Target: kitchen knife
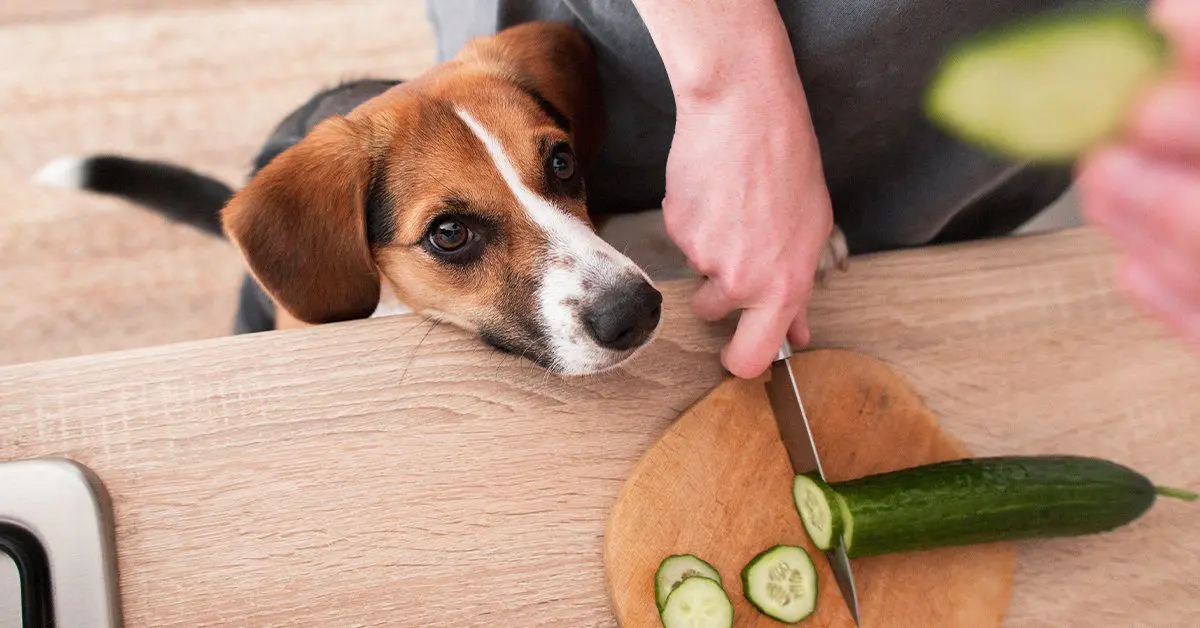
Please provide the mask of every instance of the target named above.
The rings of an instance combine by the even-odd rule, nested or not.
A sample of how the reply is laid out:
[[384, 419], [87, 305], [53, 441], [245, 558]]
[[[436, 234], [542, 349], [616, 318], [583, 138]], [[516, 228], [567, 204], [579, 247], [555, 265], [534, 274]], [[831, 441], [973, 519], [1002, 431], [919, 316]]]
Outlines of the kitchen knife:
[[[825, 477], [805, 413], [795, 374], [789, 359], [793, 353], [786, 338], [771, 366], [771, 378], [765, 385], [780, 434], [795, 474], [810, 473], [815, 470], [821, 479]], [[856, 587], [843, 540], [839, 538], [836, 547], [824, 552], [833, 572], [842, 595], [856, 626], [861, 626]]]

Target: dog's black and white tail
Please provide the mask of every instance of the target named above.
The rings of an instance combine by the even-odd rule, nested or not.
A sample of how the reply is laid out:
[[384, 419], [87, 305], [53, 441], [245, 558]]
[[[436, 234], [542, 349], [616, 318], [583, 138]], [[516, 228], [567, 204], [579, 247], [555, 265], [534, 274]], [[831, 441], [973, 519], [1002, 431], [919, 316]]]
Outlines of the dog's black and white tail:
[[229, 186], [210, 177], [183, 167], [161, 162], [110, 155], [95, 155], [86, 157], [61, 157], [45, 165], [35, 176], [35, 181], [44, 186], [83, 190], [124, 199], [173, 220], [186, 224], [215, 236], [223, 237], [220, 220], [220, 211], [235, 192]]

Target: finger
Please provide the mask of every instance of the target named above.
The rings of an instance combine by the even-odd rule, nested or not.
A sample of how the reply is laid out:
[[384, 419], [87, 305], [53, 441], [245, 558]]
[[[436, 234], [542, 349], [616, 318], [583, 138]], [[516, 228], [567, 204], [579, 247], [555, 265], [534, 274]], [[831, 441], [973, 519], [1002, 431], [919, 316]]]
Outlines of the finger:
[[1187, 298], [1200, 302], [1200, 274], [1196, 270], [1200, 265], [1200, 241], [1193, 243], [1190, 248], [1180, 248], [1173, 246], [1166, 246], [1148, 233], [1140, 222], [1124, 218], [1125, 214], [1121, 212], [1114, 212], [1115, 218], [1100, 225], [1101, 229], [1114, 239], [1127, 255], [1148, 267], [1175, 292]]
[[1094, 156], [1085, 167], [1079, 179], [1084, 215], [1127, 245], [1149, 240], [1157, 247], [1174, 248], [1178, 250], [1195, 250], [1200, 238], [1200, 173], [1178, 165], [1152, 159], [1126, 148], [1116, 148]]
[[1151, 9], [1151, 18], [1155, 25], [1165, 33], [1172, 45], [1172, 50], [1176, 59], [1185, 73], [1200, 77], [1200, 4], [1194, 0], [1157, 0]]
[[724, 318], [735, 309], [736, 304], [724, 294], [717, 282], [711, 279], [706, 279], [693, 295], [692, 302], [693, 311], [703, 320], [710, 322], [718, 321]]
[[1077, 183], [1077, 189], [1081, 212], [1087, 221], [1099, 228], [1125, 249], [1143, 251], [1154, 243], [1152, 235], [1146, 231], [1144, 221], [1118, 206], [1124, 202], [1121, 189], [1127, 185], [1126, 180], [1137, 175], [1126, 172], [1138, 166], [1125, 163], [1133, 159], [1128, 148], [1112, 148], [1098, 153], [1087, 160], [1082, 167]]
[[1146, 232], [1155, 240], [1158, 246], [1180, 250], [1193, 250], [1200, 245], [1200, 172], [1175, 164], [1139, 157], [1140, 163], [1133, 167], [1130, 179], [1119, 190], [1120, 201], [1115, 204], [1115, 209], [1124, 215], [1125, 222], [1142, 221]]
[[810, 341], [810, 332], [807, 320], [807, 313], [803, 308], [792, 322], [788, 329], [787, 338], [794, 348], [800, 349], [806, 347]]
[[[1200, 267], [1200, 239], [1171, 242], [1156, 234], [1143, 215], [1156, 212], [1156, 208], [1131, 210], [1122, 206], [1120, 189], [1129, 185], [1120, 172], [1121, 164], [1110, 165], [1108, 161], [1129, 158], [1120, 151], [1111, 151], [1097, 156], [1094, 169], [1089, 165], [1080, 180], [1078, 188], [1082, 209], [1087, 218], [1116, 241], [1127, 253], [1128, 258], [1119, 274], [1118, 285], [1158, 318], [1167, 301], [1152, 298], [1147, 294], [1159, 292], [1176, 295], [1175, 301], [1200, 303], [1200, 274], [1194, 270]], [[1146, 273], [1158, 278], [1153, 283], [1143, 279]], [[1130, 285], [1143, 287], [1135, 293], [1129, 289]], [[1160, 291], [1148, 290], [1147, 287], [1164, 286]], [[1127, 266], [1134, 266], [1134, 271], [1127, 270]], [[1184, 208], [1185, 214], [1195, 212]], [[1133, 279], [1126, 277], [1131, 271]]]
[[1160, 321], [1171, 331], [1196, 348], [1200, 350], [1200, 302], [1193, 300], [1189, 301], [1176, 292], [1157, 275], [1152, 267], [1134, 258], [1127, 258], [1118, 270], [1118, 287], [1150, 314]]
[[815, 273], [815, 284], [823, 285], [832, 271], [836, 270], [844, 272], [848, 269], [848, 261], [849, 255], [847, 242], [843, 232], [837, 225], [833, 225], [831, 233], [820, 252]]
[[722, 361], [726, 368], [735, 376], [746, 379], [758, 377], [766, 370], [775, 357], [785, 338], [789, 326], [794, 318], [794, 313], [778, 307], [769, 308], [762, 307], [743, 310], [737, 328], [731, 341], [722, 351]]
[[799, 298], [797, 302], [801, 304], [788, 328], [787, 338], [797, 348], [804, 348], [810, 341], [810, 331], [808, 325], [808, 314], [807, 310], [814, 288], [813, 284], [807, 281], [798, 287]]
[[1160, 154], [1165, 158], [1178, 159], [1200, 165], [1200, 82], [1193, 83], [1174, 81], [1152, 90], [1140, 103], [1134, 116], [1130, 131], [1130, 141], [1146, 151]]

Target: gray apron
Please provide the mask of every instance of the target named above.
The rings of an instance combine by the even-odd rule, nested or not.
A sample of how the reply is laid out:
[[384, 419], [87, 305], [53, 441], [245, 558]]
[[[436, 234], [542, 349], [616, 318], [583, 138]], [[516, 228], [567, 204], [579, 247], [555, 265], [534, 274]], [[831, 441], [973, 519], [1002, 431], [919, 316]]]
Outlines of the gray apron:
[[[817, 134], [835, 214], [853, 253], [997, 236], [1010, 233], [1060, 196], [1072, 182], [1069, 168], [1032, 167], [1000, 160], [958, 143], [932, 127], [920, 112], [921, 93], [942, 53], [957, 40], [992, 24], [1075, 0], [786, 0], [777, 3], [789, 33]], [[675, 111], [669, 81], [658, 52], [634, 5], [626, 0], [427, 0], [427, 10], [436, 36], [438, 61], [452, 57], [468, 39], [534, 19], [567, 22], [586, 34], [597, 53], [610, 131], [588, 177], [590, 208], [598, 213], [623, 213], [659, 208], [664, 194], [664, 170], [673, 132]]]

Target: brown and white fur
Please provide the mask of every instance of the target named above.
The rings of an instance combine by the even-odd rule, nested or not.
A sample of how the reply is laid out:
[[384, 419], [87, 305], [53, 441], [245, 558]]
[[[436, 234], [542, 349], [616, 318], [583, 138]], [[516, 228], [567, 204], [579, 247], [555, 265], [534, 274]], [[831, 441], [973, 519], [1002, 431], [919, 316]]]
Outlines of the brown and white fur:
[[[270, 298], [276, 329], [366, 318], [400, 307], [474, 332], [494, 347], [524, 356], [562, 375], [594, 373], [617, 367], [648, 345], [659, 331], [662, 298], [648, 274], [597, 234], [587, 208], [584, 174], [604, 135], [604, 116], [591, 49], [577, 31], [559, 23], [530, 23], [470, 42], [458, 56], [411, 81], [363, 81], [323, 93], [279, 124], [244, 188], [226, 193], [219, 214], [220, 229], [244, 256], [255, 285]], [[203, 228], [216, 220], [203, 210], [221, 196], [220, 184], [169, 165], [110, 156], [53, 162], [38, 176], [43, 182], [116, 194]], [[162, 186], [145, 185], [148, 176], [167, 183], [192, 175], [208, 193], [164, 195]], [[844, 245], [835, 237], [822, 267], [844, 263]]]

